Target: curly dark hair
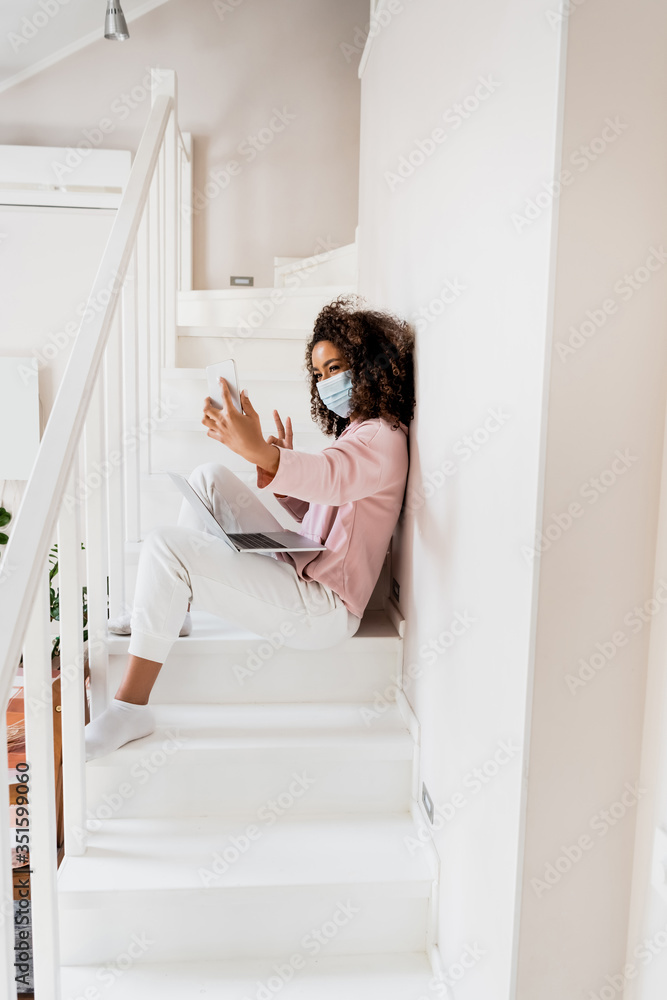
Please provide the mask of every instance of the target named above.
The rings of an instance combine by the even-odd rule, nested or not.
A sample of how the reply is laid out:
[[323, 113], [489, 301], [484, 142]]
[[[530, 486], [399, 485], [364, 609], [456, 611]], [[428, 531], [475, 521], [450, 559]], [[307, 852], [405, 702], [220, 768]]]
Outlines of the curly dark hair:
[[350, 417], [342, 417], [327, 408], [320, 397], [312, 361], [312, 350], [318, 342], [328, 340], [337, 347], [349, 366], [352, 380], [350, 410], [361, 420], [384, 417], [397, 427], [399, 421], [407, 425], [412, 418], [415, 404], [413, 359], [414, 335], [408, 323], [387, 312], [358, 308], [360, 297], [355, 295], [341, 295], [322, 309], [316, 318], [312, 336], [306, 347], [305, 366], [311, 381], [311, 416], [324, 433], [338, 438], [350, 421]]

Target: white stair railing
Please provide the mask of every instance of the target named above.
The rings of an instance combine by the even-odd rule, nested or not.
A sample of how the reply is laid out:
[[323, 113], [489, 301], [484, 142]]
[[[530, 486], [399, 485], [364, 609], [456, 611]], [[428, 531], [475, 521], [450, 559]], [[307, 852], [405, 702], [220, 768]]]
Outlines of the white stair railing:
[[[177, 295], [180, 287], [191, 289], [191, 142], [178, 128], [175, 72], [154, 69], [151, 109], [67, 365], [0, 566], [0, 736], [4, 741], [7, 704], [22, 654], [23, 658], [28, 776], [29, 857], [35, 997], [39, 1000], [61, 1000], [60, 981], [48, 555], [57, 540], [59, 567], [65, 854], [85, 854], [86, 809], [84, 743], [84, 670], [82, 585], [87, 586], [88, 654], [91, 677], [91, 712], [94, 717], [105, 707], [107, 692], [107, 614], [116, 615], [125, 604], [125, 542], [141, 540], [139, 482], [148, 468], [148, 424], [160, 400], [159, 378], [162, 367], [175, 365]], [[0, 997], [16, 998], [13, 920], [13, 888], [7, 792], [0, 807]]]

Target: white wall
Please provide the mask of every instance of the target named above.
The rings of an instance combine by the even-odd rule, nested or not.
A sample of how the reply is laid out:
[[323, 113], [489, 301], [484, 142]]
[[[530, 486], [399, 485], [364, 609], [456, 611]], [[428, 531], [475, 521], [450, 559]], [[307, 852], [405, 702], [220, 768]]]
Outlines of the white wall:
[[[560, 344], [593, 313], [594, 323], [573, 354], [552, 353], [543, 515], [546, 527], [575, 500], [582, 512], [542, 556], [539, 584], [519, 968], [519, 1000], [606, 997], [624, 964], [637, 803], [623, 789], [638, 779], [650, 621], [661, 621], [667, 593], [643, 611], [644, 621], [632, 610], [654, 600], [654, 563], [667, 377], [667, 258], [652, 257], [651, 247], [661, 248], [667, 224], [667, 121], [665, 117], [667, 6], [650, 1], [588, 0], [569, 17], [562, 159], [575, 178], [560, 198], [554, 340]], [[561, 861], [549, 889], [535, 884], [580, 836], [588, 847], [574, 864]], [[666, 995], [667, 953], [649, 969], [662, 985], [645, 999]], [[598, 654], [585, 683], [570, 690], [567, 678]], [[630, 465], [608, 474], [617, 450], [631, 455]], [[596, 158], [582, 171], [576, 151], [583, 143]], [[605, 120], [619, 118], [620, 135], [605, 129]], [[667, 924], [666, 908], [650, 933]], [[603, 317], [605, 300], [614, 311]], [[588, 481], [601, 476], [600, 488]], [[567, 962], [553, 961], [567, 952]]]
[[31, 365], [19, 373], [28, 385], [36, 379], [39, 385], [41, 430], [45, 426], [71, 351], [72, 346], [115, 216], [115, 210], [6, 206], [0, 206], [0, 300], [2, 304], [2, 323], [0, 327], [0, 355], [31, 358]]
[[[624, 788], [638, 779], [648, 643], [652, 603], [639, 627], [632, 609], [653, 599], [653, 577], [667, 374], [666, 275], [661, 249], [667, 211], [665, 115], [667, 9], [653, 3], [587, 0], [559, 19], [557, 3], [479, 1], [456, 9], [430, 0], [412, 0], [377, 34], [363, 78], [360, 223], [362, 287], [377, 302], [412, 317], [455, 278], [468, 287], [434, 321], [420, 324], [417, 350], [419, 406], [412, 432], [408, 500], [431, 477], [426, 501], [405, 513], [397, 537], [395, 570], [408, 623], [406, 661], [419, 669], [407, 692], [422, 725], [422, 774], [437, 805], [461, 792], [460, 807], [434, 838], [441, 860], [440, 945], [447, 968], [474, 942], [485, 952], [456, 986], [456, 999], [516, 997], [520, 1000], [609, 1000], [612, 981], [625, 962], [636, 806]], [[499, 740], [525, 737], [525, 810], [519, 810], [520, 772], [518, 754], [476, 793], [465, 775], [491, 757]], [[442, 122], [442, 111], [473, 92], [477, 76], [492, 74], [501, 86], [459, 127]], [[457, 452], [457, 441], [478, 426], [489, 406], [503, 406], [511, 417], [469, 460]], [[402, 183], [386, 176], [438, 125], [447, 137]], [[427, 645], [459, 611], [477, 619], [431, 665]], [[582, 686], [571, 687], [580, 665], [613, 640], [619, 645]], [[652, 964], [645, 1000], [664, 994], [666, 954]], [[515, 981], [510, 984], [514, 879], [519, 855]], [[652, 905], [642, 929], [665, 927], [665, 910]], [[541, 558], [532, 559], [537, 527], [549, 535]], [[588, 320], [571, 355], [558, 347]], [[548, 183], [565, 168], [570, 172], [561, 190]], [[456, 464], [450, 476], [433, 475], [448, 458]], [[635, 290], [624, 278], [638, 269]], [[611, 463], [628, 449], [628, 464]]]
[[[308, 256], [322, 247], [318, 241], [337, 246], [353, 241], [357, 215], [359, 82], [355, 72], [359, 54], [344, 49], [367, 19], [367, 0], [246, 0], [214, 3], [209, 0], [172, 0], [130, 24], [130, 41], [119, 43], [100, 40], [0, 95], [0, 143], [73, 146], [88, 140], [107, 149], [136, 149], [150, 104], [147, 68], [154, 65], [177, 71], [180, 127], [194, 134], [194, 189], [203, 192], [212, 171], [221, 171], [194, 218], [194, 288], [228, 287], [230, 274], [254, 275], [256, 285], [273, 285], [273, 256]], [[250, 147], [239, 145], [262, 130], [264, 144], [251, 161]], [[274, 116], [274, 107], [294, 118], [285, 123]], [[239, 165], [233, 176], [226, 169], [232, 159]], [[66, 178], [75, 184], [75, 171]]]
[[[520, 545], [533, 537], [536, 517], [544, 359], [548, 332], [551, 212], [529, 231], [518, 234], [510, 218], [553, 172], [556, 140], [559, 33], [545, 22], [545, 2], [480, 0], [462, 6], [415, 0], [404, 3], [374, 40], [362, 81], [360, 233], [362, 291], [373, 301], [417, 322], [417, 409], [410, 435], [411, 461], [406, 510], [394, 540], [394, 573], [400, 584], [400, 605], [407, 619], [405, 666], [415, 665], [417, 679], [406, 678], [407, 694], [422, 726], [422, 776], [436, 804], [444, 807], [456, 794], [454, 814], [434, 837], [441, 862], [440, 947], [446, 969], [456, 963], [467, 947], [480, 949], [455, 991], [456, 1000], [505, 1000], [509, 991], [521, 779], [521, 755], [530, 640], [532, 564], [521, 557]], [[439, 126], [447, 137], [403, 182], [389, 176]], [[443, 116], [447, 110], [473, 96], [481, 78], [492, 78], [491, 90], [467, 119]], [[427, 645], [450, 627], [457, 614], [475, 619], [447, 649], [433, 656]], [[481, 443], [468, 454], [462, 437], [476, 434]], [[480, 786], [471, 771], [487, 766]], [[446, 286], [466, 286], [458, 297]], [[495, 422], [491, 410], [507, 414]]]

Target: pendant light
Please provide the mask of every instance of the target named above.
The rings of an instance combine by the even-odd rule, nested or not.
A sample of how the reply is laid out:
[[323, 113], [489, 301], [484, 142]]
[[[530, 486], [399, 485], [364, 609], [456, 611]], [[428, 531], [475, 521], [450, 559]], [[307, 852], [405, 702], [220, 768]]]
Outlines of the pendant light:
[[129, 39], [129, 33], [125, 17], [122, 10], [119, 2], [113, 2], [113, 0], [107, 0], [107, 7], [106, 11], [104, 37], [110, 40], [125, 40]]

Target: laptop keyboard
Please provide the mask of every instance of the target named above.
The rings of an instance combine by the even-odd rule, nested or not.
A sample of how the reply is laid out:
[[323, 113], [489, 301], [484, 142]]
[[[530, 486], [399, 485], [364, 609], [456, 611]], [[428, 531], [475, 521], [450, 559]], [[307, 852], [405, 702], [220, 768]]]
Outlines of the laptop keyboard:
[[269, 548], [283, 549], [287, 547], [277, 542], [265, 534], [260, 533], [228, 533], [228, 537], [232, 539], [240, 548], [249, 549]]

